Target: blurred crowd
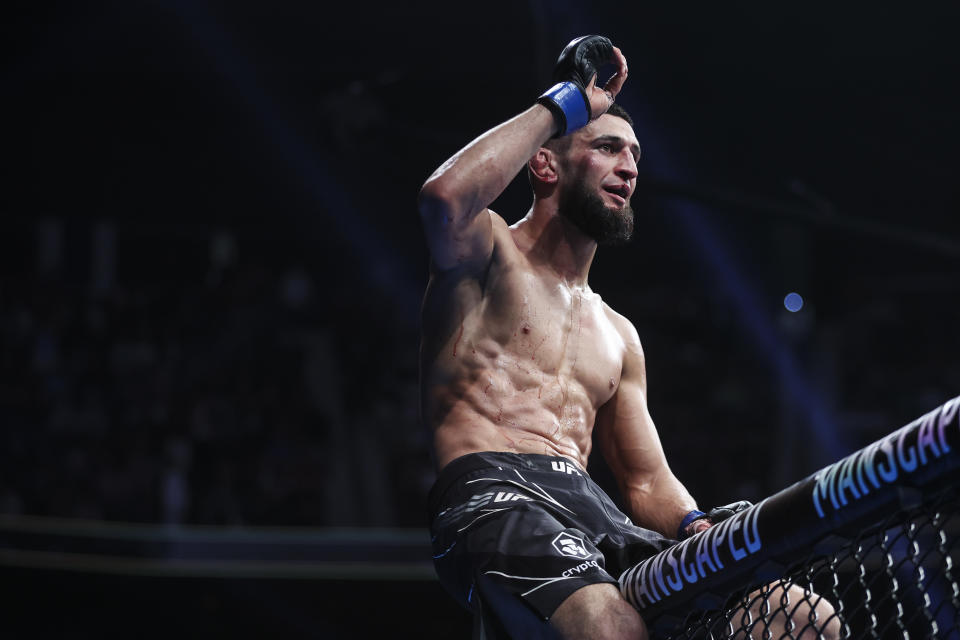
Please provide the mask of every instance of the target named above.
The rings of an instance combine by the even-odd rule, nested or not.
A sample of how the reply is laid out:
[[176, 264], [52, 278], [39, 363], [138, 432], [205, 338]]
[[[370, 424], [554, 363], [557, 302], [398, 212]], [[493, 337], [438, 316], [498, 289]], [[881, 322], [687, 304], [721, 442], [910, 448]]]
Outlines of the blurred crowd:
[[[57, 274], [3, 275], [0, 286], [0, 512], [163, 523], [290, 525], [423, 524], [423, 509], [400, 509], [398, 505], [424, 492], [431, 463], [418, 422], [416, 391], [416, 332], [381, 322], [385, 313], [345, 302], [329, 306], [304, 269], [220, 260], [203, 272], [145, 279], [130, 286], [120, 278], [96, 289]], [[364, 339], [341, 340], [344, 330]]]

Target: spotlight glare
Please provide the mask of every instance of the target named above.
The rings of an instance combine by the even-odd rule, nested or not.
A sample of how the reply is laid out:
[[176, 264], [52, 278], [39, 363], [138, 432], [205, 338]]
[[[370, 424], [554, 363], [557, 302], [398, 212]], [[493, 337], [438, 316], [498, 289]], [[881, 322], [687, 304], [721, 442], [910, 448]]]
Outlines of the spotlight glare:
[[800, 311], [802, 309], [804, 302], [802, 296], [794, 292], [790, 292], [785, 297], [783, 302], [786, 309], [793, 313]]

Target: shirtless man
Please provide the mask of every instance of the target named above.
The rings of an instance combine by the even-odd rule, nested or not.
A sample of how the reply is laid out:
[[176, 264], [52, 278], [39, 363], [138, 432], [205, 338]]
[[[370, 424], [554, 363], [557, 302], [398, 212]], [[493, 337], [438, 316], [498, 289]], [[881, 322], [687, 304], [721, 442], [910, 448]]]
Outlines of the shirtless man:
[[[421, 354], [423, 417], [432, 428], [439, 476], [430, 497], [436, 568], [444, 586], [462, 605], [474, 611], [486, 637], [646, 638], [646, 627], [636, 610], [621, 597], [615, 577], [631, 565], [711, 525], [667, 463], [647, 405], [644, 355], [636, 329], [588, 287], [588, 272], [598, 245], [627, 241], [634, 227], [630, 199], [635, 189], [640, 148], [628, 115], [613, 102], [628, 76], [625, 56], [604, 37], [591, 36], [570, 42], [557, 64], [558, 83], [530, 108], [477, 138], [438, 168], [422, 187], [418, 204], [432, 257], [431, 276], [424, 300]], [[487, 207], [526, 164], [533, 191], [533, 206], [512, 226]], [[620, 512], [585, 472], [594, 437], [617, 480], [631, 517]], [[617, 73], [601, 88], [596, 85], [596, 67], [611, 62]]]

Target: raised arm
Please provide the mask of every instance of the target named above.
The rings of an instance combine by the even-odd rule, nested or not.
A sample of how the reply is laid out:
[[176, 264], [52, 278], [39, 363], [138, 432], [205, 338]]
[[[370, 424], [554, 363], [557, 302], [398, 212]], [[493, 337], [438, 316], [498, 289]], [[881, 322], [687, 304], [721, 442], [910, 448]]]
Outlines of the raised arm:
[[[672, 538], [677, 537], [680, 524], [686, 515], [697, 508], [696, 502], [669, 468], [658, 434], [648, 409], [644, 354], [636, 330], [627, 320], [618, 317], [619, 327], [626, 343], [626, 350], [619, 387], [615, 394], [598, 412], [595, 433], [600, 450], [616, 478], [630, 514], [636, 523]], [[692, 533], [708, 527], [709, 521], [701, 520], [691, 525]]]
[[[606, 39], [598, 36], [589, 36], [572, 41], [560, 56], [555, 74], [560, 81], [542, 96], [537, 104], [483, 134], [460, 150], [433, 172], [419, 192], [419, 208], [434, 264], [441, 270], [474, 265], [481, 268], [488, 261], [493, 249], [492, 227], [488, 207], [503, 191], [540, 147], [555, 134], [567, 134], [605, 112], [622, 86], [627, 74], [626, 61], [621, 52]], [[602, 89], [595, 86], [597, 67], [606, 62], [616, 63], [618, 70]]]
[[487, 206], [497, 198], [535, 152], [552, 135], [555, 126], [553, 114], [545, 107], [537, 104], [522, 113], [490, 130], [471, 142], [433, 172], [420, 191], [419, 208], [433, 260], [439, 269], [444, 270], [473, 263], [485, 264], [493, 249], [492, 226]]

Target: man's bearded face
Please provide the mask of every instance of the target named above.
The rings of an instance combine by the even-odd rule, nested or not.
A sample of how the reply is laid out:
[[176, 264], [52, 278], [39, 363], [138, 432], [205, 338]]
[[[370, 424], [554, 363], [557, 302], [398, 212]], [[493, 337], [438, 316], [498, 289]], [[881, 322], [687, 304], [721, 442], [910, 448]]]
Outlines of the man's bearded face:
[[592, 192], [583, 180], [572, 180], [561, 187], [559, 210], [560, 215], [568, 219], [583, 233], [594, 240], [600, 245], [623, 245], [631, 239], [634, 226], [634, 213], [628, 201], [621, 209], [607, 206], [597, 194]]

